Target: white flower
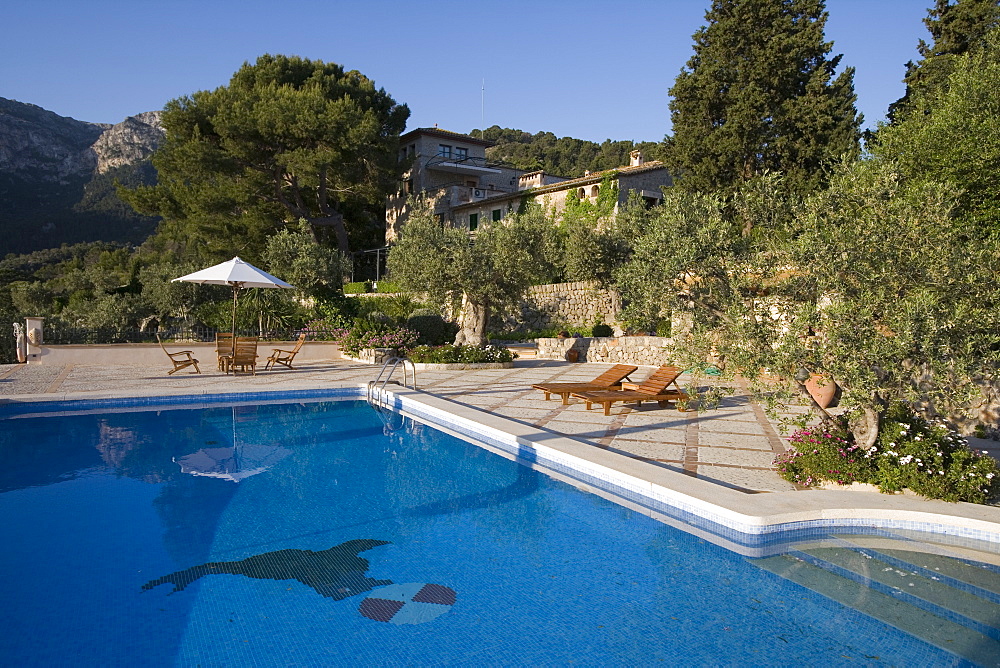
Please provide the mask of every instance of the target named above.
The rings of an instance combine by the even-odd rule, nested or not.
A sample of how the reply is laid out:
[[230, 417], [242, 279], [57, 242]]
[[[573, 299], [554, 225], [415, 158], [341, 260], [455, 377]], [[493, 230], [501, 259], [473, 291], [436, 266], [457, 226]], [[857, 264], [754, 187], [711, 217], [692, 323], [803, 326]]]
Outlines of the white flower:
[[939, 475], [944, 475], [945, 473], [942, 469], [940, 472], [939, 470]]
[[995, 474], [991, 473], [987, 473], [985, 477], [989, 480], [993, 478]]

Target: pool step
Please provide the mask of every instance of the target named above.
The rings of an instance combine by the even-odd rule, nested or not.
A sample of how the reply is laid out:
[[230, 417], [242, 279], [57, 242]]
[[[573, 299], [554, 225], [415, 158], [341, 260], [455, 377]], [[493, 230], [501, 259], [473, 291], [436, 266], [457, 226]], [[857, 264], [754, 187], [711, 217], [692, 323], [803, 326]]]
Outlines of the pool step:
[[812, 547], [769, 558], [754, 560], [756, 564], [776, 574], [979, 665], [1000, 667], [1000, 569], [939, 554], [900, 549], [908, 544], [893, 540], [893, 548], [860, 546], [843, 539], [838, 547]]

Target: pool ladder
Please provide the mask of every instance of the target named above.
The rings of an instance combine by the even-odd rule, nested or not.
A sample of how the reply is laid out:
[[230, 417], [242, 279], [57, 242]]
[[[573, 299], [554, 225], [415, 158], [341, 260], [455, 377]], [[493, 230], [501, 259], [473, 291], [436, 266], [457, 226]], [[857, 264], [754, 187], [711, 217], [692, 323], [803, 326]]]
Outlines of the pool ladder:
[[[376, 379], [368, 382], [367, 387], [367, 399], [370, 404], [377, 407], [385, 406], [387, 402], [385, 388], [398, 368], [402, 367], [403, 377], [402, 386], [416, 389], [416, 372], [414, 363], [407, 358], [391, 357], [386, 359]], [[406, 383], [409, 377], [410, 385]], [[392, 382], [399, 384], [397, 380]]]

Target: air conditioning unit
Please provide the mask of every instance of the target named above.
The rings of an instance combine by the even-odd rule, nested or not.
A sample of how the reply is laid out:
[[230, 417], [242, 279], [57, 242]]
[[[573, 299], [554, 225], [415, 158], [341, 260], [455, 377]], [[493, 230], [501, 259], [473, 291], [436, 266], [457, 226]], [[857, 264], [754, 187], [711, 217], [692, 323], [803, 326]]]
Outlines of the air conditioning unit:
[[486, 197], [486, 191], [478, 188], [473, 188], [473, 194], [474, 198], [481, 199]]

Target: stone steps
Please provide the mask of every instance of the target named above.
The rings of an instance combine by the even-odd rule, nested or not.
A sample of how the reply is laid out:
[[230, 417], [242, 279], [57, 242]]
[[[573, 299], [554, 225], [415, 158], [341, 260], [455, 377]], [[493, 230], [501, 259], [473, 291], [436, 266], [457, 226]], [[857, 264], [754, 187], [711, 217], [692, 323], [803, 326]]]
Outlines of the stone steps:
[[1000, 567], [946, 554], [947, 549], [904, 541], [883, 541], [873, 547], [860, 545], [852, 541], [852, 537], [840, 537], [834, 547], [827, 544], [794, 550], [782, 555], [753, 561], [759, 566], [978, 665], [1000, 666]]

